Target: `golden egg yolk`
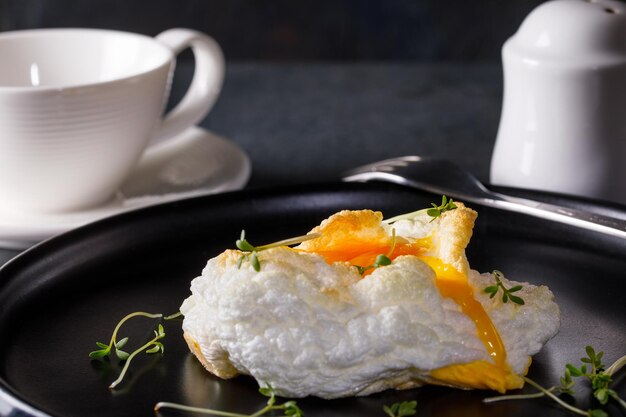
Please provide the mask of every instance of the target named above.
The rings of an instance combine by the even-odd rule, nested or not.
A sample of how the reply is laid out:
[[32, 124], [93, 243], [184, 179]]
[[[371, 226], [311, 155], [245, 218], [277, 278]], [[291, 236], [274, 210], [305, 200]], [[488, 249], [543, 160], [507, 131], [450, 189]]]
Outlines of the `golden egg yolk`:
[[[473, 289], [469, 284], [467, 276], [435, 257], [426, 255], [430, 246], [430, 239], [423, 239], [408, 243], [393, 243], [390, 239], [371, 242], [361, 241], [345, 242], [345, 245], [334, 245], [330, 249], [316, 248], [315, 252], [322, 256], [328, 263], [339, 262], [347, 262], [353, 265], [363, 267], [372, 266], [381, 253], [392, 260], [403, 255], [414, 255], [430, 266], [436, 274], [436, 284], [442, 296], [452, 299], [459, 305], [463, 313], [476, 324], [477, 333], [492, 361], [476, 361], [469, 363], [452, 365], [433, 370], [430, 376], [441, 382], [469, 388], [492, 389], [501, 392], [523, 386], [523, 379], [511, 371], [506, 361], [506, 351], [498, 332], [484, 308], [474, 297]], [[370, 274], [374, 268], [364, 271], [363, 276]]]
[[[391, 260], [403, 255], [418, 255], [424, 252], [426, 246], [423, 242], [419, 241], [418, 242], [410, 243], [393, 244], [389, 242], [358, 242], [358, 244], [351, 244], [344, 247], [333, 248], [328, 250], [316, 250], [315, 252], [323, 257], [328, 263], [341, 262], [349, 262], [351, 265], [364, 267], [372, 265], [376, 262], [376, 258], [382, 254], [386, 255]], [[368, 270], [364, 275], [372, 272], [372, 270]]]
[[467, 277], [459, 272], [454, 268], [446, 264], [437, 258], [431, 257], [419, 257], [435, 271], [437, 279], [436, 284], [439, 289], [442, 296], [453, 299], [461, 308], [462, 312], [474, 321], [480, 338], [485, 346], [488, 353], [498, 367], [506, 365], [506, 351], [497, 330], [481, 304], [474, 297], [472, 288], [468, 283]]
[[519, 388], [523, 387], [523, 379], [518, 375], [512, 372], [506, 361], [506, 350], [498, 332], [484, 308], [474, 297], [473, 288], [469, 285], [467, 276], [461, 273], [451, 266], [434, 257], [426, 257], [420, 256], [420, 259], [430, 266], [436, 272], [436, 284], [442, 296], [453, 299], [460, 307], [463, 313], [475, 322], [478, 335], [493, 362], [477, 361], [465, 364], [452, 365], [434, 370], [430, 376], [448, 383], [460, 383], [470, 388], [492, 389], [502, 393], [509, 389]]

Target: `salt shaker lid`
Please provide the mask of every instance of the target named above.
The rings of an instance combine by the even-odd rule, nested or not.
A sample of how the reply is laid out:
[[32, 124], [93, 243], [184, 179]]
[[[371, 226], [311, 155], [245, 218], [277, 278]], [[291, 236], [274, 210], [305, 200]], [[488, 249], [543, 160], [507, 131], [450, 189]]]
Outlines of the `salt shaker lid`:
[[513, 37], [507, 43], [507, 52], [533, 59], [572, 62], [573, 58], [583, 61], [587, 59], [618, 60], [626, 60], [626, 4], [612, 0], [553, 0], [540, 5], [529, 14]]

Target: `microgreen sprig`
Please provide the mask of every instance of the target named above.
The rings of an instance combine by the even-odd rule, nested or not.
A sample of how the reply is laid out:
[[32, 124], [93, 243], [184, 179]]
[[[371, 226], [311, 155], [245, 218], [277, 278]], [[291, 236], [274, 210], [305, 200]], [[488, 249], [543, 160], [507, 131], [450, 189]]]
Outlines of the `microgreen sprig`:
[[261, 394], [269, 398], [266, 404], [266, 406], [255, 412], [250, 414], [244, 414], [224, 411], [206, 408], [188, 406], [186, 405], [168, 402], [160, 402], [155, 405], [154, 409], [157, 413], [162, 409], [166, 408], [208, 415], [227, 417], [258, 417], [273, 411], [282, 411], [284, 416], [295, 417], [302, 417], [304, 414], [295, 401], [290, 400], [280, 404], [276, 404], [276, 399], [274, 389], [269, 385], [258, 390]]
[[494, 298], [500, 289], [502, 290], [502, 302], [506, 304], [509, 300], [516, 304], [521, 305], [525, 304], [524, 300], [521, 297], [511, 294], [520, 290], [524, 287], [521, 285], [517, 285], [510, 288], [506, 288], [500, 279], [504, 276], [500, 271], [494, 270], [492, 274], [496, 282], [496, 285], [486, 286], [483, 291], [490, 294], [490, 298]]
[[89, 358], [96, 359], [103, 358], [109, 355], [112, 350], [114, 350], [116, 355], [119, 359], [124, 360], [128, 358], [130, 354], [120, 349], [125, 346], [129, 339], [128, 336], [118, 341], [117, 340], [117, 335], [120, 329], [125, 322], [134, 317], [140, 316], [150, 318], [161, 318], [164, 316], [159, 313], [155, 314], [143, 312], [134, 312], [127, 315], [120, 320], [115, 327], [108, 345], [101, 342], [96, 342], [96, 345], [102, 349], [100, 349], [89, 353]]
[[537, 398], [545, 396], [550, 398], [562, 407], [578, 415], [590, 417], [605, 417], [609, 415], [601, 408], [583, 410], [568, 403], [559, 398], [559, 394], [572, 394], [575, 383], [574, 378], [583, 378], [590, 383], [593, 395], [600, 405], [604, 406], [612, 399], [626, 410], [626, 401], [619, 397], [616, 391], [610, 388], [613, 375], [626, 365], [626, 355], [621, 357], [606, 369], [602, 363], [603, 352], [596, 353], [592, 346], [586, 346], [585, 350], [588, 356], [581, 358], [582, 364], [578, 367], [568, 363], [565, 368], [564, 376], [560, 377], [560, 385], [546, 388], [527, 377], [523, 377], [524, 381], [537, 389], [538, 393], [515, 395], [506, 395], [495, 397], [485, 398], [482, 402], [489, 403], [498, 401], [509, 400]]
[[395, 403], [390, 406], [384, 405], [382, 410], [390, 417], [398, 417], [411, 416], [416, 414], [417, 401], [403, 401], [405, 402]]
[[162, 324], [158, 323], [158, 329], [154, 331], [154, 337], [146, 343], [128, 355], [126, 361], [122, 370], [118, 378], [109, 385], [110, 390], [114, 388], [121, 383], [126, 373], [129, 368], [131, 362], [134, 357], [143, 351], [147, 354], [153, 354], [159, 352], [162, 354], [164, 353], [164, 346], [159, 340], [165, 337], [165, 333]]
[[452, 210], [458, 208], [451, 197], [448, 201], [446, 196], [442, 194], [442, 200], [440, 205], [438, 207], [435, 203], [431, 203], [432, 207], [433, 208], [427, 209], [427, 214], [432, 217], [432, 221], [441, 216], [444, 212]]
[[355, 265], [360, 275], [364, 275], [366, 271], [370, 270], [371, 269], [375, 269], [382, 266], [386, 266], [391, 264], [392, 263], [391, 259], [387, 256], [383, 254], [379, 254], [376, 258], [374, 264], [366, 266], [361, 266]]
[[122, 370], [118, 378], [109, 385], [109, 389], [113, 389], [121, 383], [129, 367], [131, 362], [139, 353], [144, 352], [148, 354], [160, 353], [164, 353], [164, 345], [159, 341], [165, 337], [165, 330], [160, 322], [157, 328], [154, 332], [154, 337], [140, 347], [129, 353], [121, 349], [129, 342], [129, 337], [125, 337], [117, 341], [118, 333], [123, 324], [132, 318], [137, 317], [142, 317], [156, 319], [170, 320], [183, 315], [179, 312], [165, 317], [160, 313], [149, 313], [140, 311], [131, 313], [123, 317], [116, 325], [108, 345], [101, 342], [95, 342], [100, 349], [89, 353], [89, 357], [93, 360], [101, 359], [109, 357], [113, 351], [119, 360], [126, 361]]
[[387, 224], [392, 224], [398, 221], [403, 220], [412, 220], [419, 217], [423, 216], [425, 214], [431, 217], [431, 222], [438, 218], [445, 212], [453, 210], [457, 208], [457, 206], [452, 198], [448, 199], [445, 195], [442, 195], [442, 200], [440, 206], [435, 203], [431, 203], [432, 207], [418, 210], [413, 212], [402, 214], [382, 221]]
[[[602, 362], [603, 352], [596, 353], [592, 346], [586, 346], [585, 350], [588, 356], [580, 359], [583, 364], [579, 368], [567, 363], [566, 368], [573, 377], [582, 377], [589, 380], [593, 391], [593, 395], [601, 405], [606, 405], [611, 398], [615, 399], [626, 411], [626, 402], [619, 397], [616, 391], [608, 387], [612, 381], [612, 374], [620, 368], [614, 364], [606, 370]], [[626, 355], [618, 361], [623, 367], [626, 363]]]
[[248, 242], [245, 236], [245, 230], [242, 230], [240, 237], [235, 243], [237, 248], [243, 252], [238, 261], [238, 268], [240, 268], [244, 261], [249, 261], [255, 271], [259, 272], [261, 268], [260, 261], [258, 257], [258, 252], [277, 247], [294, 245], [320, 237], [321, 235], [317, 233], [310, 233], [306, 235], [299, 236], [259, 246], [254, 246]]
[[396, 233], [394, 228], [392, 228], [392, 240], [390, 248], [386, 255], [384, 254], [379, 254], [376, 258], [374, 264], [366, 266], [361, 266], [355, 265], [360, 275], [364, 275], [365, 272], [371, 269], [375, 269], [384, 266], [390, 265], [392, 262], [391, 257], [396, 245]]

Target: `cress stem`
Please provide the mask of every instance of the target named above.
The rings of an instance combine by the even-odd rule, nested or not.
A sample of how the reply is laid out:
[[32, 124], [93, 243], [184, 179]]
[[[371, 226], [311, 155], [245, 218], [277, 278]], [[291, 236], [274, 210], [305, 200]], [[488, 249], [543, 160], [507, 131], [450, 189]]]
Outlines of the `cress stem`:
[[392, 256], [393, 252], [395, 249], [397, 239], [396, 238], [396, 232], [395, 228], [392, 228], [392, 241], [389, 252], [388, 253], [386, 256], [389, 258]]
[[625, 401], [619, 397], [616, 393], [610, 393], [612, 394], [608, 394], [615, 400], [625, 409], [626, 409], [626, 401]]
[[281, 407], [279, 406], [273, 406], [267, 405], [267, 406], [248, 416], [246, 417], [257, 417], [267, 413], [268, 412], [272, 410], [281, 409]]
[[309, 233], [311, 234], [304, 235], [282, 240], [268, 244], [255, 247], [256, 252], [271, 248], [283, 246], [289, 246], [300, 243], [317, 238], [321, 236], [319, 233]]
[[539, 390], [563, 407], [572, 412], [584, 416], [588, 416], [587, 412], [576, 407], [570, 405], [563, 401], [551, 392], [527, 377], [522, 377], [526, 382]]
[[626, 366], [626, 355], [624, 355], [613, 363], [610, 367], [605, 370], [605, 374], [611, 376], [619, 371], [622, 367]]
[[[483, 399], [483, 403], [491, 403], [500, 401], [511, 400], [531, 399], [544, 397], [546, 394], [543, 392], [537, 392], [539, 393], [529, 394], [505, 395], [494, 397], [490, 397]], [[551, 387], [545, 391], [551, 392], [555, 392], [554, 391], [557, 387]]]
[[183, 316], [182, 312], [179, 311], [175, 313], [164, 317], [164, 320], [170, 320]]
[[128, 369], [133, 358], [138, 354], [145, 350], [149, 347], [155, 342], [163, 337], [165, 335], [158, 335], [142, 346], [130, 354], [130, 355], [126, 360], [125, 364], [120, 374], [116, 380], [112, 382], [109, 386], [110, 389], [114, 389], [123, 379]]
[[222, 411], [205, 408], [188, 406], [180, 404], [168, 402], [158, 402], [153, 409], [157, 412], [162, 408], [167, 408], [196, 413], [212, 415], [226, 417], [249, 417], [249, 415], [242, 414]]
[[422, 209], [413, 212], [407, 213], [383, 220], [383, 223], [387, 224], [391, 224], [401, 220], [410, 220], [421, 215], [426, 214], [429, 209]]
[[114, 346], [117, 341], [117, 334], [122, 325], [127, 321], [132, 318], [137, 316], [141, 316], [149, 318], [160, 318], [164, 316], [159, 313], [135, 312], [129, 314], [120, 320], [116, 326], [113, 332], [109, 345], [110, 348]]

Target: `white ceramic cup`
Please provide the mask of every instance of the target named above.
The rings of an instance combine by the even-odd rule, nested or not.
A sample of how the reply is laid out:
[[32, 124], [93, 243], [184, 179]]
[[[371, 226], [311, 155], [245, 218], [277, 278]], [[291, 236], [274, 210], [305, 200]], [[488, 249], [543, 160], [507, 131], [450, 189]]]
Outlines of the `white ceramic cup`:
[[505, 44], [502, 51], [504, 78], [504, 94], [501, 118], [491, 166], [491, 184], [558, 192], [618, 202], [626, 204], [626, 80], [626, 4], [609, 0], [556, 0], [542, 4], [529, 14], [515, 34]]
[[[201, 33], [186, 29], [170, 29], [153, 38], [137, 34], [107, 30], [63, 28], [0, 33], [0, 209], [12, 211], [51, 212], [66, 212], [100, 205], [113, 197], [151, 141], [171, 138], [203, 119], [216, 101], [222, 86], [224, 74], [224, 60], [220, 47], [213, 39]], [[186, 94], [175, 108], [163, 117], [177, 54], [187, 48], [191, 48], [195, 61], [194, 77]]]

